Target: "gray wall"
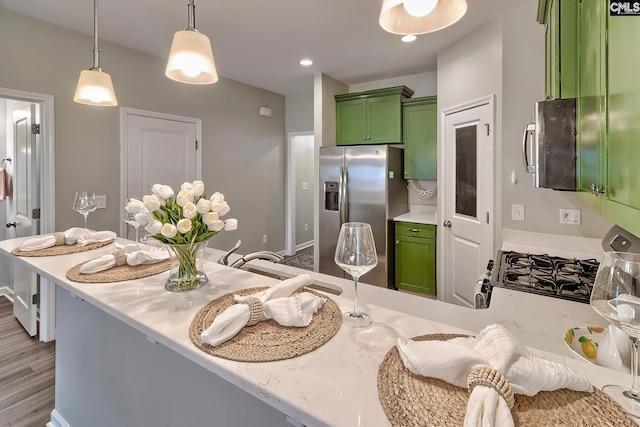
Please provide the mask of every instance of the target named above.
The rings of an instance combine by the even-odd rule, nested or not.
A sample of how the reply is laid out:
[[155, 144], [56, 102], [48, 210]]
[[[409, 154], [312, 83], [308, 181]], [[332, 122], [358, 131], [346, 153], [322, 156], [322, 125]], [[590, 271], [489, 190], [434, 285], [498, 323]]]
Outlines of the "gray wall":
[[[491, 21], [438, 55], [438, 104], [439, 110], [492, 94], [496, 94], [495, 163], [495, 180], [497, 243], [501, 241], [501, 228], [545, 233], [602, 237], [609, 228], [611, 223], [587, 207], [578, 203], [574, 193], [537, 189], [531, 185], [531, 176], [524, 173], [520, 147], [523, 127], [531, 120], [534, 102], [544, 99], [544, 28], [536, 22], [536, 5], [511, 11]], [[559, 208], [580, 207], [582, 214], [582, 224], [578, 226], [559, 225]], [[511, 204], [525, 204], [525, 221], [511, 221]], [[515, 185], [510, 184], [510, 174], [514, 169], [518, 173], [519, 183]]]
[[[164, 76], [165, 60], [101, 41], [101, 66], [111, 75], [120, 106], [199, 118], [203, 120], [203, 179], [209, 192], [219, 191], [225, 194], [231, 207], [230, 217], [239, 218], [239, 229], [231, 233], [219, 233], [212, 245], [221, 248], [230, 247], [238, 238], [243, 240], [241, 252], [265, 249], [280, 250], [284, 247], [285, 100], [283, 96], [223, 78], [214, 85], [202, 86], [177, 83]], [[56, 205], [56, 228], [62, 230], [80, 223], [78, 215], [71, 210], [74, 193], [81, 188], [107, 195], [108, 208], [91, 213], [90, 221], [94, 228], [118, 230], [120, 214], [119, 197], [119, 108], [98, 108], [73, 103], [72, 98], [80, 71], [91, 66], [93, 42], [91, 37], [0, 9], [0, 55], [3, 59], [0, 87], [55, 95]], [[260, 106], [270, 107], [273, 113], [271, 118], [259, 116]], [[262, 234], [269, 234], [269, 244], [262, 245]]]
[[294, 132], [300, 132], [313, 131], [314, 121], [314, 98], [313, 87], [309, 87], [309, 91], [306, 93], [286, 96], [286, 129], [287, 133]]

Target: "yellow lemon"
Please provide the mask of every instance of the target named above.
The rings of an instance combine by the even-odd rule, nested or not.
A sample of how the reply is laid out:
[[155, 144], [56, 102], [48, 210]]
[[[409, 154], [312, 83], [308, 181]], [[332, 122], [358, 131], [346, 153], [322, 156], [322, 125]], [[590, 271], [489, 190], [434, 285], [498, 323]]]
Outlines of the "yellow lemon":
[[586, 357], [590, 359], [595, 359], [597, 354], [597, 348], [595, 344], [591, 340], [587, 339], [583, 340], [584, 337], [581, 337], [580, 340], [582, 349]]
[[600, 333], [604, 332], [605, 328], [603, 327], [597, 327], [591, 326], [590, 329], [595, 333]]
[[565, 342], [569, 345], [571, 345], [574, 339], [575, 335], [574, 334], [574, 330], [572, 329], [568, 329], [565, 335]]

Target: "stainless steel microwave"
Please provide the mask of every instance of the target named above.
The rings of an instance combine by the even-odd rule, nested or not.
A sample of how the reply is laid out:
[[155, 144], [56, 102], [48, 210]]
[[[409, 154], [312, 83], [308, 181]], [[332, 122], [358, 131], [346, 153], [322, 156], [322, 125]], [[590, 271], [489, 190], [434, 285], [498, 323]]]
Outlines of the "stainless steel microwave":
[[534, 183], [536, 187], [558, 190], [576, 191], [576, 98], [536, 102], [533, 122], [525, 126], [522, 145], [524, 166], [526, 171], [534, 174]]

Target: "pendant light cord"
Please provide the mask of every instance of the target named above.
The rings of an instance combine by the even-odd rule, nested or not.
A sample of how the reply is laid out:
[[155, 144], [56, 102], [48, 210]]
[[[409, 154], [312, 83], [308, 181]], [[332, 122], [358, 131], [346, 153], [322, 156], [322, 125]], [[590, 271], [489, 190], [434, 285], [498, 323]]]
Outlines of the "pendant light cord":
[[197, 31], [195, 28], [195, 7], [194, 0], [189, 0], [188, 7], [188, 25], [187, 30]]
[[98, 0], [94, 0], [94, 38], [93, 61], [93, 65], [92, 69], [101, 70], [100, 65], [100, 54], [98, 42], [98, 25], [99, 27], [98, 18]]

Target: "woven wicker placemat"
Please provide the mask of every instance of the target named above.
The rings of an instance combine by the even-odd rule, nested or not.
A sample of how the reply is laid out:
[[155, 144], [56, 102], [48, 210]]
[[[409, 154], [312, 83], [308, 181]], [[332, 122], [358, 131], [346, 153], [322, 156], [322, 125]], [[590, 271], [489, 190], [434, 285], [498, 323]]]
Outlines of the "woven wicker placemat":
[[315, 313], [309, 326], [303, 328], [295, 327], [285, 327], [272, 320], [262, 321], [252, 326], [246, 326], [233, 338], [215, 347], [210, 346], [201, 340], [201, 333], [211, 325], [215, 317], [231, 305], [235, 304], [234, 295], [246, 295], [265, 290], [265, 286], [245, 289], [227, 294], [212, 301], [198, 311], [191, 323], [189, 334], [192, 342], [203, 351], [211, 355], [237, 361], [250, 362], [263, 362], [281, 360], [296, 357], [312, 351], [321, 346], [334, 336], [341, 324], [342, 314], [336, 303], [331, 299], [314, 291], [307, 289], [305, 291], [326, 299], [325, 305]]
[[171, 265], [171, 260], [166, 260], [155, 264], [133, 266], [127, 265], [117, 266], [103, 271], [91, 274], [81, 274], [79, 270], [84, 263], [78, 264], [67, 271], [66, 276], [69, 280], [81, 283], [109, 283], [137, 279], [154, 275], [161, 273], [170, 269]]
[[[405, 367], [395, 346], [389, 350], [379, 368], [377, 382], [380, 402], [392, 426], [462, 426], [469, 395], [467, 390], [450, 384], [445, 381], [413, 374]], [[635, 423], [616, 402], [596, 388], [594, 393], [578, 392], [564, 389], [551, 392], [540, 392], [534, 396], [515, 395], [515, 405], [512, 410], [515, 426], [586, 426], [637, 427]], [[447, 340], [461, 335], [435, 334], [413, 338], [417, 340]]]
[[88, 251], [102, 247], [110, 244], [115, 240], [112, 239], [104, 242], [98, 242], [84, 246], [72, 245], [62, 245], [31, 251], [22, 251], [18, 248], [15, 248], [11, 253], [18, 256], [29, 257], [34, 257], [53, 256], [70, 254]]

